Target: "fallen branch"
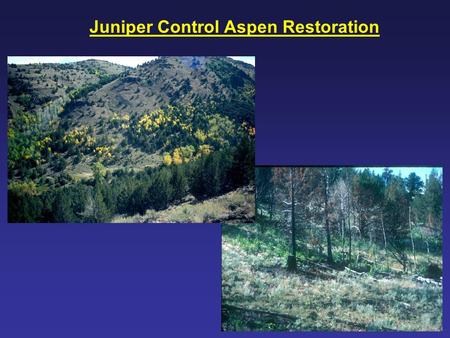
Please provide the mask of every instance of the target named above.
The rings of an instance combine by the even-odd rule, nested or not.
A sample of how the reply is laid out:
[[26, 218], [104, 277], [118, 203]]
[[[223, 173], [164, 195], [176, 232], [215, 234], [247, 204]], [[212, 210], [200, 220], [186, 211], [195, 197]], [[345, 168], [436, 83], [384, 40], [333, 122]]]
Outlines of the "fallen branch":
[[333, 268], [323, 264], [319, 263], [311, 262], [313, 264], [324, 269], [326, 269], [334, 272], [335, 271], [337, 270]]
[[427, 278], [420, 276], [415, 276], [412, 278], [418, 282], [427, 284], [437, 286], [442, 286], [442, 283], [440, 282], [436, 282], [435, 280], [428, 278]]
[[335, 272], [337, 270], [331, 267], [321, 263], [317, 263], [313, 261], [309, 260], [308, 260], [303, 261], [307, 264], [310, 264], [321, 268]]
[[280, 313], [276, 313], [267, 311], [249, 308], [245, 308], [233, 305], [225, 304], [222, 305], [222, 310], [231, 310], [245, 312], [250, 312], [255, 313], [261, 315], [276, 317], [278, 317], [290, 320], [298, 320], [299, 318], [289, 315]]
[[345, 270], [352, 273], [357, 275], [360, 276], [364, 275], [366, 273], [362, 272], [358, 272], [351, 269], [347, 267], [345, 267]]

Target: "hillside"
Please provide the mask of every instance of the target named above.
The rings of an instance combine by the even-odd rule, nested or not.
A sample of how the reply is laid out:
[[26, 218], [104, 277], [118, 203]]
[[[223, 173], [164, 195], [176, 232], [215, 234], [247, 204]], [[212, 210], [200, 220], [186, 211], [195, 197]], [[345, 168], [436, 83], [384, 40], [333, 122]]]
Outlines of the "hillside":
[[[92, 187], [98, 167], [109, 185], [116, 175], [134, 175], [139, 172], [165, 169], [175, 171], [174, 166], [192, 169], [197, 162], [207, 161], [207, 157], [220, 157], [230, 162], [224, 169], [244, 173], [246, 167], [253, 167], [254, 110], [255, 78], [253, 66], [224, 57], [161, 57], [133, 69], [103, 61], [92, 60], [63, 64], [8, 65], [8, 133], [9, 147], [8, 168], [10, 183], [10, 196], [27, 195], [43, 197], [48, 191], [71, 186], [80, 182]], [[230, 182], [230, 177], [225, 173], [222, 182], [213, 195], [229, 191], [249, 182], [250, 177], [239, 182]], [[191, 186], [193, 175], [190, 171], [187, 185]], [[202, 199], [211, 194], [200, 194]], [[186, 188], [183, 194], [191, 192]]]
[[110, 221], [113, 223], [146, 223], [159, 222], [168, 223], [172, 222], [199, 223], [216, 223], [225, 221], [228, 223], [252, 223], [254, 220], [255, 205], [254, 192], [252, 187], [243, 187], [235, 190], [218, 197], [213, 198], [203, 201], [199, 201], [192, 195], [186, 196], [180, 204], [172, 206], [162, 211], [148, 210], [142, 215], [139, 214], [131, 216], [116, 216]]
[[52, 103], [69, 97], [70, 93], [87, 85], [98, 83], [103, 78], [109, 78], [110, 80], [115, 76], [127, 71], [128, 67], [98, 60], [88, 60], [78, 62], [63, 64], [54, 63], [52, 64], [43, 64], [9, 65], [8, 70], [8, 109], [9, 117], [13, 117], [27, 110], [36, 112]]

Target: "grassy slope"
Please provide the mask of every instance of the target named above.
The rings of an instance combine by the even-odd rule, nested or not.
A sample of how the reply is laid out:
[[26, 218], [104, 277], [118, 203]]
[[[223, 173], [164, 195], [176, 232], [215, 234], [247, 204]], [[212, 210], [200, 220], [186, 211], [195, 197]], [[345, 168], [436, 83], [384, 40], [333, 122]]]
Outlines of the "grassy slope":
[[[69, 93], [70, 88], [75, 89], [90, 84], [95, 83], [99, 80], [99, 76], [96, 72], [106, 75], [119, 74], [127, 70], [129, 68], [104, 61], [90, 60], [66, 64], [43, 64], [9, 65], [8, 70], [8, 87], [9, 91], [8, 96], [8, 105], [9, 109], [13, 114], [19, 111], [28, 111], [29, 109], [20, 105], [17, 101], [20, 95], [14, 91], [20, 88], [14, 88], [13, 84], [17, 86], [21, 85], [28, 89], [20, 94], [30, 94], [41, 99], [46, 98], [45, 101], [51, 101], [42, 105], [46, 105], [62, 97], [66, 97]], [[33, 105], [33, 109], [39, 108], [41, 105]]]
[[366, 274], [359, 276], [347, 271], [334, 270], [311, 263], [300, 264], [299, 272], [295, 274], [285, 272], [286, 258], [288, 254], [285, 236], [270, 228], [262, 236], [255, 225], [227, 225], [223, 228], [222, 259], [222, 330], [254, 330], [349, 331], [384, 330], [433, 331], [442, 329], [442, 287], [419, 283], [409, 275], [388, 278]]
[[165, 210], [160, 211], [148, 210], [144, 215], [124, 216], [117, 216], [113, 218], [112, 223], [143, 223], [156, 222], [160, 223], [169, 222], [200, 223], [206, 222], [213, 223], [218, 223], [218, 221], [237, 222], [253, 222], [255, 213], [254, 192], [249, 192], [242, 188], [240, 188], [224, 195], [199, 202], [192, 197], [192, 201], [182, 203], [178, 205], [172, 206]]

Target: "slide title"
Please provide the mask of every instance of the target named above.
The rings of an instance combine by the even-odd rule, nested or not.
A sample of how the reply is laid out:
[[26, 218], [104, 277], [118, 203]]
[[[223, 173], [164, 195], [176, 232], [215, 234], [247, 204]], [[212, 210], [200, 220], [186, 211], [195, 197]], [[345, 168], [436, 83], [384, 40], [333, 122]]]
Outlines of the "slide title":
[[343, 22], [322, 22], [318, 20], [313, 22], [297, 22], [293, 20], [284, 20], [278, 23], [272, 22], [267, 23], [237, 22], [230, 20], [216, 20], [209, 22], [200, 22], [196, 21], [179, 23], [163, 19], [155, 22], [129, 22], [125, 20], [118, 22], [102, 22], [96, 19], [89, 29], [89, 37], [94, 38], [156, 38], [160, 37], [189, 38], [287, 38], [294, 38], [298, 37], [315, 38], [380, 38], [380, 28], [378, 23], [370, 22], [361, 22], [354, 20]]

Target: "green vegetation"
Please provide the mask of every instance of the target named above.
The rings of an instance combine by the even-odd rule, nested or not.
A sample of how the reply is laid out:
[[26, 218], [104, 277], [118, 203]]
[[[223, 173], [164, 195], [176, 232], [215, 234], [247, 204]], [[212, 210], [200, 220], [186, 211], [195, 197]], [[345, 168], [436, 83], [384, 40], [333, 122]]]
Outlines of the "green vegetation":
[[254, 153], [252, 142], [243, 140], [238, 147], [222, 149], [189, 162], [165, 167], [151, 168], [138, 172], [131, 170], [117, 170], [111, 173], [98, 161], [93, 168], [94, 178], [89, 180], [75, 181], [63, 173], [54, 180], [38, 180], [39, 184], [32, 180], [14, 181], [10, 183], [8, 196], [9, 204], [9, 217], [11, 221], [20, 222], [102, 222], [109, 221], [114, 214], [143, 214], [147, 209], [162, 210], [172, 204], [180, 202], [186, 195], [191, 194], [198, 200], [202, 200], [222, 194], [253, 182], [253, 165], [252, 161], [242, 162], [241, 157]]
[[[30, 65], [9, 67], [8, 174], [9, 222], [105, 222], [117, 215], [143, 214], [148, 210], [161, 211], [191, 195], [200, 201], [223, 194], [244, 186], [254, 184], [254, 97], [253, 68], [248, 69], [225, 58], [205, 58], [204, 64], [215, 63], [218, 72], [225, 69], [242, 78], [238, 85], [222, 83], [219, 76], [205, 66], [199, 66], [192, 70], [184, 65], [180, 58], [164, 57], [132, 70], [118, 68], [106, 62], [86, 61], [69, 65]], [[39, 100], [47, 92], [52, 93], [49, 100]]]
[[442, 177], [433, 170], [424, 183], [414, 172], [405, 178], [395, 175], [387, 168], [381, 176], [369, 170], [358, 171], [351, 168], [275, 168], [263, 167], [256, 170], [257, 223], [253, 225], [224, 225], [222, 231], [222, 329], [228, 331], [254, 330], [277, 331], [442, 331]]

